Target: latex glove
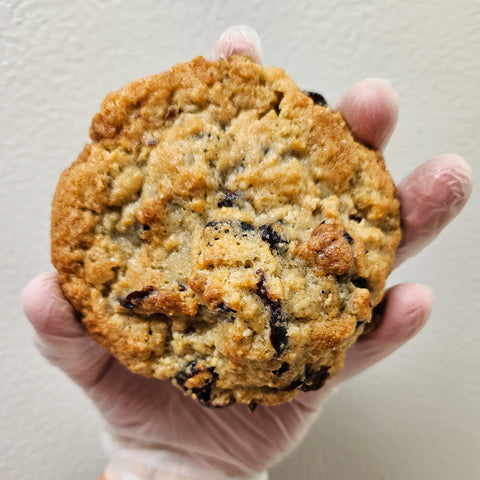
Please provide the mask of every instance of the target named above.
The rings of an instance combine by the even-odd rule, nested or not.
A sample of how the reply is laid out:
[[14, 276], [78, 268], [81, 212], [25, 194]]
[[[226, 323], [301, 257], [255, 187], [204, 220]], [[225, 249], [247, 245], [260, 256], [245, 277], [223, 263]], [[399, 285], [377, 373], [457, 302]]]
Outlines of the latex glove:
[[[316, 416], [322, 402], [337, 385], [387, 356], [416, 334], [427, 320], [432, 304], [432, 295], [426, 287], [416, 284], [399, 284], [387, 291], [381, 309], [377, 309], [377, 317], [381, 320], [376, 330], [362, 337], [348, 350], [344, 369], [321, 390], [300, 394], [293, 402], [273, 407], [260, 406], [251, 414], [244, 405], [236, 405], [220, 410], [203, 407], [167, 382], [140, 377], [130, 372], [91, 339], [77, 320], [69, 303], [64, 299], [54, 273], [35, 278], [24, 290], [24, 309], [36, 332], [36, 342], [42, 354], [82, 387], [105, 418], [111, 463], [106, 472], [107, 479], [189, 479], [266, 478], [265, 470], [280, 460], [297, 445]], [[462, 159], [454, 155], [441, 155], [422, 165], [398, 186], [404, 235], [398, 254], [397, 264], [416, 253], [431, 241], [465, 204], [471, 191], [471, 170]], [[353, 85], [344, 95], [337, 106], [358, 138], [377, 149], [383, 149], [396, 124], [398, 105], [397, 98], [388, 81], [368, 80]], [[214, 48], [214, 57], [227, 56], [233, 53], [247, 53], [259, 60], [258, 38], [248, 29], [228, 31]]]

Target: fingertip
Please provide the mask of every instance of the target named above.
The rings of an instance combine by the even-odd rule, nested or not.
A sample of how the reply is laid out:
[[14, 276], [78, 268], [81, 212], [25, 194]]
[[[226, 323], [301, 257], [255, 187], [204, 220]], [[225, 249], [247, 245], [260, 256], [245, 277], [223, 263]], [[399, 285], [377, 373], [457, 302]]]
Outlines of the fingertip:
[[28, 284], [24, 288], [22, 292], [22, 299], [24, 312], [32, 324], [36, 327], [40, 327], [43, 322], [44, 313], [43, 310], [43, 303], [41, 297], [44, 291], [48, 292], [55, 289], [55, 275], [52, 273], [44, 273], [30, 280]]
[[30, 281], [22, 291], [22, 297], [24, 312], [30, 322], [38, 334], [42, 334], [67, 337], [76, 337], [84, 334], [83, 327], [77, 322], [74, 309], [63, 295], [56, 273], [46, 273], [36, 277]]
[[371, 339], [375, 335], [381, 335], [383, 341], [387, 340], [387, 336], [390, 340], [411, 338], [422, 328], [429, 316], [432, 308], [434, 298], [433, 293], [428, 287], [422, 284], [412, 283], [403, 283], [396, 286], [386, 291], [380, 304], [373, 309], [372, 319], [364, 331], [364, 334], [360, 337], [360, 341]]
[[472, 191], [473, 177], [473, 173], [471, 167], [463, 158], [456, 154], [452, 153], [447, 153], [433, 157], [428, 163], [434, 174], [432, 179], [436, 180], [440, 179], [445, 186], [450, 188], [456, 199], [461, 197], [467, 201]]
[[462, 157], [457, 154], [453, 153], [446, 153], [435, 157], [434, 156], [434, 160], [444, 162], [448, 164], [452, 168], [463, 172], [471, 181], [472, 177], [472, 171], [471, 167]]
[[434, 156], [429, 160], [418, 167], [405, 178], [401, 183], [398, 188], [400, 194], [412, 192], [418, 193], [422, 192], [431, 196], [431, 189], [425, 188], [429, 186], [436, 188], [439, 194], [445, 192], [445, 187], [455, 193], [457, 197], [469, 197], [472, 190], [472, 181], [473, 175], [471, 167], [463, 158], [456, 154], [452, 153], [447, 153]]
[[385, 305], [382, 314], [382, 320], [377, 330], [365, 336], [362, 340], [373, 340], [393, 344], [402, 344], [412, 338], [422, 329], [429, 317], [432, 309], [434, 298], [433, 292], [426, 285], [415, 283], [406, 283], [395, 286], [387, 291], [383, 301]]
[[227, 58], [233, 55], [243, 55], [251, 57], [256, 63], [261, 64], [262, 62], [262, 48], [260, 39], [256, 31], [252, 27], [241, 25], [238, 25], [227, 28], [221, 35], [215, 44], [212, 50], [212, 56], [215, 61], [221, 58]]
[[398, 96], [392, 85], [388, 80], [376, 78], [370, 78], [352, 85], [342, 96], [337, 103], [336, 109], [341, 112], [353, 133], [360, 141], [373, 148], [380, 150], [384, 149], [395, 127], [398, 117]]
[[445, 226], [457, 216], [466, 204], [472, 192], [472, 169], [463, 158], [455, 154], [443, 154], [434, 157], [417, 168], [400, 183], [397, 190], [397, 195], [400, 201], [401, 209], [403, 239], [396, 256], [395, 265], [397, 266], [407, 259], [420, 251], [428, 244], [435, 239]]

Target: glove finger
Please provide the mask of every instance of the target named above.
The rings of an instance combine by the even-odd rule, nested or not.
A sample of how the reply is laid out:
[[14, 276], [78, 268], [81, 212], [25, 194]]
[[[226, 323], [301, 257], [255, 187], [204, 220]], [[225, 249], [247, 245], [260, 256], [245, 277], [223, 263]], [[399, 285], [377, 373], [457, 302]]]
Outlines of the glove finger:
[[214, 60], [222, 58], [226, 58], [233, 55], [245, 55], [251, 57], [256, 63], [261, 64], [262, 62], [262, 48], [260, 39], [256, 31], [252, 28], [247, 26], [237, 25], [229, 28], [223, 32], [214, 46], [212, 52], [212, 56]]
[[413, 171], [399, 186], [397, 194], [401, 204], [401, 211], [403, 235], [402, 242], [396, 256], [396, 266], [417, 253], [434, 240], [444, 227], [459, 213], [466, 203], [472, 191], [472, 172], [468, 164], [461, 158], [452, 154], [445, 154], [433, 158]]
[[336, 110], [340, 111], [356, 138], [366, 145], [378, 150], [384, 149], [395, 127], [398, 116], [398, 96], [388, 81], [381, 79], [368, 79], [352, 85], [342, 96], [337, 103]]
[[408, 283], [395, 286], [387, 290], [383, 301], [375, 310], [375, 315], [379, 316], [378, 325], [374, 330], [360, 337], [358, 341], [348, 350], [343, 370], [332, 381], [334, 386], [363, 371], [386, 357], [416, 335], [425, 324], [430, 314], [433, 302], [433, 296], [430, 290], [425, 286], [413, 283]]
[[23, 298], [24, 310], [35, 331], [34, 341], [42, 355], [72, 378], [77, 383], [84, 388], [88, 388], [97, 383], [108, 369], [111, 363], [112, 357], [92, 339], [88, 335], [76, 317], [72, 307], [64, 297], [55, 274], [44, 274], [32, 280], [25, 288], [23, 292]]

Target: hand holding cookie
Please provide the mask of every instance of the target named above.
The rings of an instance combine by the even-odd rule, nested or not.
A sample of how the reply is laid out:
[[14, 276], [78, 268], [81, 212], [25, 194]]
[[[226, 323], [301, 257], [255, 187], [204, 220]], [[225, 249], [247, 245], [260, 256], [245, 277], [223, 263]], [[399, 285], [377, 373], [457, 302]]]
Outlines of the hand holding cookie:
[[[296, 172], [291, 150], [302, 156], [310, 137], [296, 136], [286, 149], [281, 140], [267, 144], [271, 138], [268, 111], [255, 131], [251, 117], [245, 116], [249, 135], [256, 135], [259, 152], [270, 161], [259, 171], [240, 155], [237, 163], [230, 163], [220, 155], [226, 149], [246, 152], [250, 137], [242, 138], [242, 129], [233, 132], [237, 142], [221, 145], [223, 116], [230, 105], [218, 109], [217, 125], [208, 132], [193, 121], [184, 127], [194, 144], [191, 165], [205, 149], [215, 148], [212, 158], [224, 163], [218, 178], [209, 176], [197, 165], [193, 176], [187, 164], [173, 165], [174, 147], [186, 139], [185, 132], [169, 132], [172, 152], [151, 154], [161, 139], [150, 136], [143, 139], [149, 157], [174, 171], [177, 184], [164, 174], [164, 200], [188, 201], [192, 222], [203, 221], [202, 236], [195, 234], [193, 269], [186, 282], [162, 290], [153, 274], [133, 288], [129, 288], [144, 268], [136, 261], [131, 274], [121, 278], [112, 296], [112, 283], [118, 279], [123, 254], [118, 243], [106, 245], [98, 230], [90, 235], [89, 255], [80, 260], [91, 285], [97, 284], [98, 305], [104, 305], [109, 297], [118, 299], [108, 332], [130, 328], [134, 333], [122, 342], [142, 360], [136, 371], [152, 368], [149, 359], [156, 356], [155, 347], [145, 356], [139, 341], [144, 334], [135, 323], [124, 322], [133, 315], [155, 317], [145, 333], [177, 339], [174, 351], [156, 370], [169, 371], [178, 386], [211, 407], [232, 403], [232, 398], [251, 405], [296, 399], [271, 408], [259, 405], [252, 416], [241, 404], [218, 410], [207, 409], [166, 382], [135, 375], [92, 339], [77, 320], [54, 275], [38, 277], [25, 289], [25, 310], [37, 333], [37, 342], [42, 353], [86, 390], [110, 425], [113, 444], [112, 457], [118, 476], [122, 467], [137, 471], [153, 462], [152, 470], [168, 467], [169, 461], [183, 465], [179, 475], [202, 478], [254, 475], [272, 465], [296, 444], [312, 421], [324, 396], [336, 385], [388, 355], [416, 333], [428, 317], [433, 297], [425, 286], [410, 284], [395, 286], [384, 295], [378, 328], [355, 341], [370, 318], [361, 301], [368, 291], [372, 304], [378, 303], [393, 254], [370, 264], [359, 246], [369, 242], [374, 246], [376, 236], [369, 235], [378, 216], [383, 223], [380, 229], [392, 238], [390, 250], [395, 248], [394, 199], [361, 209], [368, 196], [363, 189], [352, 202], [339, 185], [322, 185], [327, 193], [319, 205], [311, 192], [321, 184], [319, 175], [303, 194], [302, 209], [315, 218], [311, 224], [295, 211], [286, 210], [296, 191], [289, 193], [288, 184], [282, 185], [274, 166], [279, 157], [292, 165], [288, 172]], [[462, 208], [471, 190], [470, 170], [463, 160], [453, 155], [442, 155], [426, 163], [398, 186], [403, 236], [397, 255], [397, 264], [427, 245]], [[350, 87], [337, 106], [354, 136], [364, 144], [381, 151], [395, 127], [398, 99], [387, 82], [369, 80]], [[325, 349], [311, 348], [300, 362], [294, 363], [299, 353], [287, 355], [306, 337], [299, 326], [287, 320], [284, 312], [309, 317], [308, 305], [315, 304], [315, 293], [339, 300], [348, 289], [351, 312], [331, 339], [342, 350], [338, 358]], [[132, 248], [161, 236], [165, 221], [153, 222], [159, 213], [158, 204], [142, 202], [141, 214], [111, 212], [101, 222], [105, 232], [113, 224], [121, 226]], [[208, 329], [211, 312], [226, 317], [227, 338], [221, 354], [249, 366], [251, 352], [269, 367], [238, 369], [231, 368], [226, 375], [236, 381], [218, 388], [223, 362], [209, 364]], [[213, 52], [218, 58], [241, 53], [260, 61], [259, 43], [249, 30], [232, 30], [223, 35]], [[127, 165], [114, 179], [108, 201], [119, 204], [136, 196], [142, 183], [139, 173]], [[181, 232], [169, 231], [164, 246], [173, 255], [165, 285], [178, 270], [182, 255], [174, 256], [185, 243]], [[92, 125], [92, 134], [99, 142], [106, 139], [105, 156], [115, 133], [115, 119], [97, 118]], [[261, 310], [266, 333], [259, 344], [234, 326], [241, 311], [256, 339], [261, 328], [253, 322]], [[255, 199], [247, 196], [253, 182], [267, 181], [269, 172], [279, 184], [276, 198], [257, 187]], [[297, 273], [311, 263], [310, 295], [306, 302]], [[180, 369], [178, 352], [190, 351], [198, 346], [206, 352], [200, 363], [183, 355]], [[288, 291], [294, 300], [289, 305], [284, 285], [276, 280], [278, 270], [288, 271]], [[276, 387], [248, 387], [248, 383], [255, 374], [267, 385], [280, 378]], [[158, 317], [175, 315], [175, 328], [168, 331]], [[80, 206], [94, 222], [99, 213], [86, 202]], [[191, 320], [201, 307], [205, 312], [196, 332]], [[163, 117], [172, 122], [179, 116], [179, 108], [165, 111]], [[106, 337], [101, 325], [91, 323], [86, 326], [100, 337]], [[387, 190], [391, 188], [381, 168], [374, 173]], [[72, 277], [70, 292], [83, 290], [82, 283]], [[215, 183], [215, 195], [194, 196]], [[84, 294], [77, 295], [77, 311], [88, 303]], [[346, 350], [345, 367], [325, 384], [329, 375], [339, 370]], [[273, 105], [271, 117], [278, 131], [278, 113]], [[131, 146], [126, 141], [121, 146], [125, 159]], [[268, 263], [255, 266], [256, 258], [270, 258]], [[271, 208], [282, 193], [288, 199]], [[294, 94], [296, 101], [308, 108], [306, 100]], [[99, 180], [97, 195], [103, 196], [104, 188]], [[324, 114], [313, 113], [315, 120], [324, 121]], [[201, 294], [206, 304], [198, 306], [197, 295]], [[246, 250], [256, 252], [252, 258], [244, 258]], [[190, 228], [179, 215], [177, 224]], [[369, 149], [357, 147], [367, 159]], [[104, 261], [104, 251], [110, 253], [108, 266]], [[232, 289], [224, 289], [226, 269], [228, 282]], [[147, 158], [140, 168], [152, 168]], [[211, 141], [212, 135], [218, 135], [218, 145]], [[238, 290], [253, 293], [238, 297]], [[331, 309], [348, 306], [337, 302]], [[282, 259], [289, 257], [289, 271]], [[155, 259], [160, 265], [166, 257]]]

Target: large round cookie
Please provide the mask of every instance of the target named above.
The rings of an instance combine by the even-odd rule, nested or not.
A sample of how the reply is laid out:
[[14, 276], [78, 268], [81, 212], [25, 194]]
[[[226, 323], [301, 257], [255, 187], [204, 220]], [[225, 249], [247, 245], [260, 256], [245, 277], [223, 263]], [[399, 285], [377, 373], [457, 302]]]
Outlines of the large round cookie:
[[381, 155], [355, 141], [340, 114], [317, 102], [319, 96], [303, 93], [281, 69], [263, 68], [243, 56], [214, 62], [199, 58], [173, 67], [170, 71], [136, 81], [106, 97], [90, 128], [91, 143], [86, 146], [76, 162], [62, 175], [54, 198], [52, 217], [52, 257], [67, 299], [80, 312], [88, 332], [131, 370], [142, 375], [168, 379], [207, 406], [225, 406], [235, 402], [272, 405], [293, 399], [301, 391], [317, 390], [342, 367], [345, 353], [371, 319], [371, 308], [379, 303], [400, 237], [398, 201], [394, 198], [395, 188]]

